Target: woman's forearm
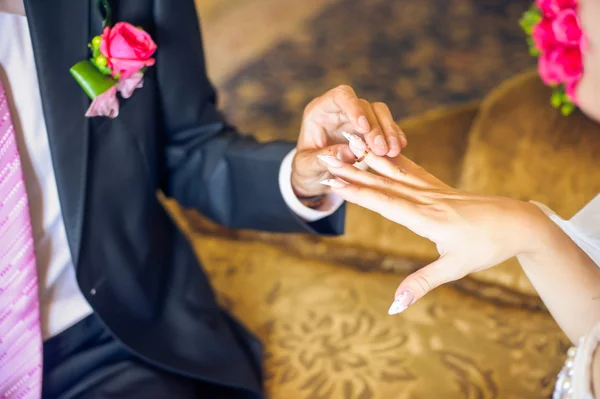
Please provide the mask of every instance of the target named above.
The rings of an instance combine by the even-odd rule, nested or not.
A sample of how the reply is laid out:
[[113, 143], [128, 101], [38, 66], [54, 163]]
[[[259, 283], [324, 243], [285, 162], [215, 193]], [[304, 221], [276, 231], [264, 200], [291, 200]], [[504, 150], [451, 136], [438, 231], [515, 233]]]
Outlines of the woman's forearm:
[[540, 211], [532, 208], [532, 222], [537, 227], [533, 230], [540, 232], [538, 236], [533, 238], [535, 242], [533, 251], [517, 256], [525, 272], [543, 301], [554, 318], [572, 342], [577, 342], [578, 338], [586, 334], [594, 325], [600, 321], [600, 268], [557, 226]]

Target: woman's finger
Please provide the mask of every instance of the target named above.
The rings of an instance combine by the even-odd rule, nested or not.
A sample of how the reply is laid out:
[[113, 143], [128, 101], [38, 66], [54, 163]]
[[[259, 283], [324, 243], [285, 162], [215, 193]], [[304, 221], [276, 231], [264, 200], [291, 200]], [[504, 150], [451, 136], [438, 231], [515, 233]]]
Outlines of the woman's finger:
[[358, 159], [379, 174], [395, 181], [402, 182], [412, 186], [421, 187], [426, 187], [430, 186], [423, 178], [422, 168], [401, 154], [393, 159], [377, 156], [368, 150], [361, 138], [357, 135], [348, 133], [344, 133], [344, 137], [348, 140], [350, 149]]
[[389, 108], [385, 103], [378, 102], [372, 105], [373, 110], [386, 137], [388, 145], [388, 151], [387, 156], [392, 158], [398, 156], [402, 148], [403, 148], [408, 144], [405, 136], [395, 121]]
[[399, 286], [395, 294], [395, 298], [388, 312], [391, 315], [401, 313], [432, 290], [441, 285], [460, 278], [460, 276], [455, 277], [453, 272], [460, 266], [452, 256], [447, 255], [440, 258], [436, 261], [408, 276]]
[[383, 192], [387, 192], [398, 196], [415, 195], [415, 187], [409, 187], [402, 183], [385, 176], [381, 176], [340, 162], [339, 164], [333, 165], [328, 169], [331, 174], [348, 182], [362, 186], [367, 187]]
[[[321, 183], [332, 188], [333, 192], [345, 200], [373, 211], [390, 220], [405, 226], [410, 229], [414, 229], [414, 223], [419, 220], [419, 211], [416, 205], [410, 201], [387, 192], [353, 183], [340, 178], [323, 180]], [[354, 169], [357, 173], [364, 174], [370, 173]]]

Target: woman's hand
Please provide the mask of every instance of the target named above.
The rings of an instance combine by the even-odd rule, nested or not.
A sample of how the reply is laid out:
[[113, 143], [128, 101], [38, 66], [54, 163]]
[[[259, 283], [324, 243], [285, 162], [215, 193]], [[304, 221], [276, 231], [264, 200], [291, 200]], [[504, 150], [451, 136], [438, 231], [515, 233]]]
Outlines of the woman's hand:
[[[397, 314], [439, 285], [462, 278], [468, 274], [489, 268], [513, 256], [535, 251], [540, 236], [539, 231], [543, 231], [548, 219], [535, 205], [506, 198], [477, 195], [453, 189], [402, 155], [392, 160], [369, 153], [364, 161], [378, 174], [369, 173], [348, 165], [332, 164], [329, 169], [338, 179], [323, 181], [325, 185], [332, 187], [332, 191], [346, 200], [372, 210], [392, 221], [405, 226], [417, 234], [435, 242], [441, 258], [406, 278], [400, 285], [389, 313]], [[365, 153], [366, 145], [357, 135], [351, 138], [350, 148], [358, 157]]]

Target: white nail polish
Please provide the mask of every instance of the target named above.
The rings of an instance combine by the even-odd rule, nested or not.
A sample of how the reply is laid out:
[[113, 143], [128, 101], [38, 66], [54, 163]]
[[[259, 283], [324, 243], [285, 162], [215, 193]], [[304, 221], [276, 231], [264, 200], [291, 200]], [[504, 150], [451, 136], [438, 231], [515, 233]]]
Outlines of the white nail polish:
[[342, 134], [348, 141], [352, 141], [355, 137], [355, 135], [345, 132], [342, 132]]
[[347, 186], [347, 183], [339, 179], [329, 179], [319, 182], [323, 185], [325, 185], [334, 188], [343, 188]]
[[357, 149], [362, 150], [366, 149], [366, 145], [364, 141], [359, 136], [345, 132], [342, 132], [342, 134], [350, 143], [350, 144], [354, 145]]
[[388, 314], [391, 315], [399, 314], [400, 313], [407, 309], [407, 307], [401, 304], [402, 303], [398, 300], [395, 300], [392, 304], [388, 311]]
[[332, 167], [340, 167], [344, 165], [342, 161], [341, 162], [338, 158], [328, 155], [318, 155], [317, 157], [321, 160], [327, 164]]
[[404, 290], [401, 294], [396, 297], [390, 308], [388, 312], [391, 316], [402, 312], [408, 308], [414, 301], [415, 295], [409, 290]]

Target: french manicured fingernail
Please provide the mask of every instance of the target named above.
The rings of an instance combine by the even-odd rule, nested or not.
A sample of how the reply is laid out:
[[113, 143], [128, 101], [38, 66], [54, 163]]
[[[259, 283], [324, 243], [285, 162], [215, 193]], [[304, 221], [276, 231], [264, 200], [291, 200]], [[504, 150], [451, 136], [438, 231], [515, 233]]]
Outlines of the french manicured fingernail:
[[345, 132], [342, 132], [343, 136], [356, 148], [363, 151], [366, 149], [366, 144], [359, 136]]
[[364, 116], [360, 116], [358, 119], [358, 125], [363, 129], [366, 131], [369, 131], [370, 129], [370, 125], [366, 117]]
[[335, 157], [328, 155], [318, 155], [317, 157], [328, 165], [336, 168], [340, 167], [344, 165], [344, 163]]
[[319, 182], [323, 185], [328, 186], [334, 188], [342, 188], [347, 187], [348, 183], [340, 179], [329, 179]]
[[402, 312], [408, 308], [412, 304], [414, 300], [414, 294], [409, 290], [405, 290], [398, 296], [397, 296], [388, 311], [389, 315], [393, 315], [398, 314]]
[[381, 148], [387, 148], [387, 145], [385, 140], [383, 136], [377, 136], [374, 141], [375, 146]]

